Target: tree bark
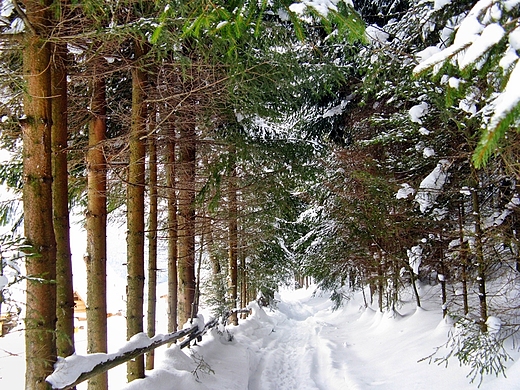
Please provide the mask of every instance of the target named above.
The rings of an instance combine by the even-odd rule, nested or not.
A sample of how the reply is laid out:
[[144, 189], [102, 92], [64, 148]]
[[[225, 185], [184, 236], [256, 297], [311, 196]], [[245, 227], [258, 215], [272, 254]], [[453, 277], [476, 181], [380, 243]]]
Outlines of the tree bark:
[[[240, 264], [241, 274], [241, 290], [240, 297], [241, 307], [244, 308], [248, 304], [247, 299], [247, 294], [248, 290], [247, 285], [247, 277], [246, 260], [245, 255], [243, 251], [239, 251]], [[245, 319], [247, 317], [247, 313], [242, 313], [241, 319]]]
[[447, 278], [446, 271], [446, 267], [444, 259], [444, 251], [442, 247], [443, 243], [443, 238], [441, 234], [440, 253], [439, 259], [440, 263], [440, 269], [442, 277], [440, 281], [441, 287], [441, 296], [442, 304], [443, 318], [446, 317], [447, 313], [448, 313], [447, 306], [447, 299], [446, 278]]
[[[143, 138], [146, 134], [146, 112], [145, 97], [146, 75], [142, 68], [142, 57], [146, 51], [140, 42], [135, 42], [134, 47], [136, 63], [132, 71], [132, 121], [130, 133], [129, 147], [130, 151], [127, 190], [127, 313], [127, 338], [130, 339], [134, 335], [143, 331], [144, 282], [145, 278], [144, 263], [144, 196], [145, 174], [145, 142]], [[142, 355], [127, 363], [127, 378], [129, 382], [135, 379], [144, 377], [144, 358]]]
[[469, 313], [468, 293], [467, 282], [467, 261], [468, 249], [464, 242], [463, 219], [464, 205], [462, 200], [459, 205], [458, 216], [459, 234], [460, 248], [459, 250], [461, 262], [461, 275], [463, 303], [463, 310], [465, 316]]
[[[478, 193], [478, 182], [476, 178], [474, 180], [474, 185], [471, 192], [474, 219], [475, 239], [475, 244], [477, 268], [477, 279], [479, 302], [479, 316], [480, 314], [479, 322], [480, 328], [482, 332], [487, 332], [487, 327], [486, 323], [487, 317], [487, 304], [486, 281], [486, 266], [483, 252], [482, 233], [481, 225], [480, 204]], [[476, 175], [475, 171], [473, 174]]]
[[[157, 173], [157, 160], [156, 141], [153, 136], [149, 142], [149, 194], [150, 204], [149, 209], [148, 242], [149, 247], [148, 272], [148, 288], [147, 311], [147, 333], [150, 338], [155, 335], [156, 309], [157, 287], [157, 239], [158, 217]], [[154, 349], [146, 355], [146, 369], [150, 370], [154, 368]]]
[[173, 332], [177, 330], [178, 290], [178, 272], [177, 268], [178, 250], [178, 231], [177, 208], [176, 181], [176, 169], [175, 171], [176, 150], [174, 138], [174, 133], [168, 141], [167, 148], [166, 184], [167, 188], [168, 206], [168, 332]]
[[[236, 167], [233, 167], [229, 180], [229, 189], [228, 193], [229, 201], [228, 230], [228, 247], [229, 273], [229, 295], [231, 302], [231, 306], [230, 310], [236, 309], [238, 300], [238, 257], [237, 253], [238, 243], [238, 233], [237, 212], [238, 212], [236, 179], [237, 177]], [[233, 313], [230, 317], [230, 321], [234, 326], [238, 325], [238, 318], [237, 313]], [[232, 152], [234, 154], [234, 148]]]
[[195, 128], [189, 125], [184, 125], [180, 127], [179, 158], [179, 192], [178, 205], [179, 209], [178, 220], [178, 283], [179, 299], [178, 316], [181, 326], [190, 320], [196, 312], [196, 308], [193, 307], [195, 291], [195, 212], [194, 206], [195, 194], [196, 135]]
[[56, 339], [58, 355], [65, 357], [74, 353], [74, 297], [72, 268], [70, 244], [70, 227], [68, 203], [68, 178], [67, 155], [68, 128], [67, 115], [68, 104], [67, 85], [67, 50], [65, 45], [56, 43], [53, 47], [52, 78], [52, 126], [53, 178], [53, 198], [54, 228], [56, 240], [57, 260], [56, 266], [57, 306], [57, 335]]
[[[107, 232], [106, 177], [106, 160], [103, 147], [106, 137], [106, 87], [104, 77], [94, 78], [92, 89], [91, 119], [89, 133], [89, 148], [87, 154], [87, 169], [88, 173], [87, 184], [88, 195], [86, 221], [87, 241], [87, 253], [86, 259], [87, 279], [87, 353], [98, 353], [107, 352], [107, 345], [106, 260], [107, 256], [106, 239]], [[107, 374], [105, 373], [89, 380], [88, 385], [88, 390], [104, 390], [108, 388], [108, 381]]]
[[30, 390], [47, 389], [45, 379], [53, 370], [53, 365], [56, 360], [55, 328], [56, 324], [56, 246], [53, 225], [52, 196], [51, 137], [52, 116], [50, 46], [46, 39], [47, 30], [50, 26], [48, 11], [51, 1], [25, 0], [24, 5], [29, 26], [33, 33], [27, 32], [23, 54], [23, 66], [24, 76], [27, 84], [24, 105], [25, 118], [22, 123], [23, 143], [23, 184], [24, 230], [27, 243], [30, 247], [25, 260], [27, 276], [25, 321], [26, 367], [25, 389]]

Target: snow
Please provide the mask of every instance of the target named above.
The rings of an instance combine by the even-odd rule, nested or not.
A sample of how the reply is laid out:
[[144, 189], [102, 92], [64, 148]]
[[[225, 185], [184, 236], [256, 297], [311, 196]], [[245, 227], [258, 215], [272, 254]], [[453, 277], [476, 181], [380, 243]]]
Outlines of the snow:
[[447, 5], [448, 5], [453, 1], [451, 0], [434, 0], [434, 10], [439, 10], [443, 8]]
[[[327, 17], [330, 10], [337, 11], [337, 3], [344, 0], [303, 0], [300, 2], [291, 4], [289, 7], [289, 10], [300, 16], [304, 15], [307, 8], [313, 8], [317, 12], [324, 17]], [[353, 6], [352, 1], [346, 0], [348, 1], [343, 1], [348, 5]]]
[[421, 103], [410, 108], [409, 113], [412, 122], [420, 124], [422, 124], [422, 122], [421, 118], [428, 113], [429, 107], [429, 105], [425, 102], [421, 102]]
[[423, 213], [432, 207], [447, 179], [447, 170], [450, 164], [448, 160], [442, 159], [439, 162], [432, 172], [421, 182], [415, 198], [416, 202], [420, 204], [420, 209]]
[[342, 100], [340, 104], [336, 106], [330, 108], [323, 113], [322, 117], [324, 118], [331, 117], [343, 114], [344, 110], [348, 103], [352, 100], [352, 96], [350, 96], [343, 100]]
[[8, 278], [6, 276], [2, 275], [0, 275], [0, 290], [2, 290], [9, 282]]
[[372, 44], [377, 43], [382, 44], [387, 42], [390, 36], [389, 34], [376, 25], [369, 25], [371, 26], [367, 26], [365, 30], [365, 34]]
[[[461, 390], [475, 389], [477, 384], [470, 384], [467, 376], [470, 369], [453, 360], [448, 366], [429, 363], [425, 359], [446, 342], [448, 333], [453, 330], [452, 321], [442, 319], [441, 304], [430, 298], [423, 302], [423, 308], [416, 308], [411, 294], [408, 290], [401, 294], [402, 304], [398, 311], [377, 312], [377, 302], [365, 308], [362, 293], [358, 291], [340, 310], [332, 311], [333, 304], [328, 298], [329, 294], [312, 287], [305, 289], [282, 289], [276, 296], [277, 306], [274, 310], [260, 307], [255, 302], [250, 305], [253, 313], [237, 327], [230, 326], [211, 331], [197, 346], [182, 350], [176, 345], [162, 347], [156, 351], [156, 369], [147, 372], [147, 377], [127, 384], [124, 365], [109, 372], [110, 389], [123, 390], [171, 390], [173, 386], [180, 389], [201, 390], [304, 390], [325, 389], [329, 390], [358, 389], [410, 390], [423, 389], [439, 390], [449, 388]], [[23, 354], [15, 344], [23, 348], [21, 332], [13, 332], [0, 340], [0, 348], [21, 354], [2, 359], [0, 370], [0, 387], [5, 388], [23, 388]], [[520, 364], [510, 361], [506, 373], [508, 378], [491, 376], [485, 377], [479, 389], [486, 390], [498, 389], [509, 390], [516, 389], [520, 379]], [[109, 322], [109, 342], [120, 339], [125, 320], [121, 317], [110, 317]], [[94, 354], [87, 357], [79, 355], [67, 358], [75, 361], [78, 370], [90, 367], [92, 363], [106, 358], [106, 354]], [[426, 297], [439, 297], [439, 286], [419, 285], [421, 294]], [[496, 317], [489, 317], [488, 326], [492, 331], [498, 331], [502, 321]], [[140, 334], [134, 341], [141, 347], [152, 341]], [[506, 346], [508, 352], [516, 361], [520, 356], [517, 348]], [[85, 335], [82, 329], [76, 336], [80, 339]], [[86, 389], [86, 384], [80, 384], [78, 390]], [[124, 344], [119, 350], [126, 350], [129, 346]]]
[[491, 227], [495, 227], [501, 225], [509, 215], [510, 215], [517, 209], [520, 204], [520, 199], [518, 195], [514, 195], [514, 197], [507, 203], [502, 211], [497, 211], [483, 221], [483, 227], [486, 229]]
[[407, 183], [403, 183], [397, 193], [396, 196], [397, 199], [405, 199], [409, 197], [409, 195], [413, 195], [415, 192], [415, 190]]
[[499, 42], [505, 36], [505, 31], [502, 26], [496, 23], [492, 23], [484, 28], [481, 34], [477, 37], [459, 60], [459, 67], [463, 69], [474, 63], [488, 51], [493, 46]]
[[415, 56], [420, 63], [425, 61], [429, 59], [433, 56], [441, 52], [441, 49], [435, 46], [430, 46], [416, 53]]
[[494, 107], [494, 113], [491, 119], [488, 128], [495, 128], [506, 116], [510, 112], [520, 103], [520, 88], [517, 87], [520, 85], [520, 61], [517, 61], [511, 74], [504, 90], [492, 104]]
[[9, 1], [3, 0], [0, 4], [0, 16], [5, 17], [7, 17], [6, 18], [11, 16], [14, 10], [14, 6], [12, 2], [13, 1]]
[[520, 0], [507, 0], [505, 1], [504, 2], [504, 6], [507, 11], [509, 11], [513, 9], [515, 7], [520, 4]]
[[429, 158], [430, 157], [435, 156], [435, 153], [436, 154], [434, 149], [430, 147], [425, 147], [423, 150], [423, 155], [425, 158]]
[[[454, 361], [447, 366], [420, 361], [445, 342], [448, 333], [452, 328], [452, 321], [442, 319], [441, 304], [426, 305], [423, 309], [414, 307], [412, 295], [404, 295], [404, 306], [397, 312], [380, 313], [364, 306], [361, 293], [356, 294], [341, 310], [331, 311], [332, 303], [327, 294], [311, 289], [283, 290], [276, 297], [278, 304], [276, 310], [272, 311], [252, 303], [253, 315], [236, 327], [227, 328], [233, 339], [226, 333], [213, 332], [198, 345], [190, 350], [180, 350], [174, 346], [163, 353], [157, 369], [150, 372], [148, 377], [123, 386], [121, 390], [171, 390], [173, 381], [177, 388], [213, 390], [300, 390], [323, 389], [332, 390], [377, 388], [386, 390], [439, 389], [452, 388], [462, 390], [477, 388], [465, 377], [470, 370]], [[510, 364], [509, 378], [491, 376], [484, 379], [481, 389], [516, 389], [520, 376], [517, 365]], [[422, 286], [424, 295], [435, 295], [436, 287]], [[512, 349], [507, 351], [517, 357], [517, 351]]]
[[502, 325], [502, 321], [497, 317], [493, 316], [489, 316], [486, 321], [486, 324], [488, 328], [488, 332], [492, 334], [497, 334], [500, 330]]
[[455, 77], [450, 77], [448, 81], [448, 83], [451, 88], [458, 89], [460, 85], [461, 81], [461, 80]]
[[418, 246], [413, 246], [411, 249], [407, 250], [407, 255], [409, 259], [409, 264], [412, 269], [414, 273], [414, 274], [419, 275], [419, 268], [421, 264], [422, 258], [422, 253], [423, 251], [421, 245], [416, 245]]
[[430, 134], [431, 132], [427, 129], [425, 127], [421, 127], [419, 130], [419, 132], [421, 135], [425, 135], [425, 136]]

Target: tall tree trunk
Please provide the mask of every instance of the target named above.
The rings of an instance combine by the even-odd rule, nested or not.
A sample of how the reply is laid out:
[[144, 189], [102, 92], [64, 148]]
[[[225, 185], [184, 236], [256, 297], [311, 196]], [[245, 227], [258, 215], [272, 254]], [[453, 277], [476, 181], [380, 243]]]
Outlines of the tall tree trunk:
[[441, 232], [440, 242], [440, 246], [439, 250], [440, 252], [439, 259], [440, 265], [440, 269], [442, 277], [440, 278], [441, 290], [442, 309], [443, 313], [443, 318], [447, 316], [448, 311], [447, 310], [447, 302], [446, 279], [447, 278], [446, 271], [446, 267], [444, 259], [444, 251], [442, 246], [444, 241], [443, 242], [443, 237]]
[[67, 139], [68, 130], [67, 113], [68, 102], [67, 95], [67, 50], [65, 45], [56, 43], [53, 47], [52, 78], [52, 123], [53, 179], [53, 198], [54, 228], [56, 240], [56, 252], [57, 323], [56, 327], [57, 333], [56, 341], [58, 355], [65, 357], [74, 354], [74, 297], [72, 268], [70, 244], [70, 229], [68, 200]]
[[464, 206], [462, 200], [459, 205], [458, 215], [459, 235], [460, 247], [461, 271], [462, 269], [461, 275], [463, 303], [463, 310], [465, 316], [469, 313], [468, 293], [467, 280], [467, 263], [468, 249], [464, 242], [463, 218]]
[[[236, 167], [233, 167], [229, 181], [229, 188], [228, 192], [229, 202], [228, 229], [228, 247], [229, 273], [229, 295], [231, 302], [231, 309], [237, 308], [238, 296], [238, 257], [237, 253], [238, 243], [238, 231], [237, 214], [238, 210], [237, 199], [237, 187], [236, 183], [237, 175]], [[230, 323], [234, 325], [238, 325], [238, 317], [236, 313], [233, 313], [229, 318]], [[234, 148], [231, 152], [234, 153]]]
[[[155, 137], [151, 137], [149, 143], [149, 192], [150, 204], [149, 208], [148, 243], [149, 247], [148, 266], [148, 288], [147, 311], [147, 335], [152, 338], [155, 334], [157, 288], [157, 239], [158, 217], [157, 175], [157, 159], [156, 142]], [[146, 355], [146, 369], [150, 370], [154, 368], [154, 349]]]
[[410, 270], [411, 284], [414, 292], [414, 296], [416, 300], [416, 305], [417, 307], [421, 307], [421, 301], [419, 293], [417, 286], [417, 279], [412, 268], [410, 266]]
[[[487, 319], [487, 304], [486, 281], [486, 266], [483, 252], [482, 233], [481, 225], [480, 204], [478, 193], [478, 180], [474, 177], [474, 184], [471, 193], [474, 219], [475, 239], [475, 244], [477, 268], [477, 278], [480, 314], [479, 322], [481, 331], [486, 333], [487, 329], [486, 321]], [[475, 171], [474, 174], [476, 176]]]
[[[106, 88], [104, 76], [96, 77], [96, 72], [94, 72], [91, 109], [92, 113], [89, 132], [89, 148], [87, 154], [87, 187], [88, 195], [86, 221], [87, 241], [87, 256], [85, 257], [87, 273], [87, 353], [107, 353], [107, 333], [106, 270], [107, 250], [106, 246], [107, 224], [107, 215], [106, 160], [104, 150], [104, 144], [106, 137]], [[88, 390], [104, 390], [108, 388], [108, 378], [106, 372], [88, 380]]]
[[[142, 57], [144, 53], [144, 48], [140, 42], [134, 42], [135, 65], [132, 71], [132, 121], [130, 133], [129, 148], [130, 152], [127, 191], [127, 311], [127, 339], [143, 331], [144, 282], [145, 278], [144, 263], [144, 196], [145, 174], [145, 143], [146, 129], [145, 125], [146, 117], [145, 95], [146, 75], [142, 68]], [[142, 355], [127, 363], [127, 378], [129, 382], [135, 379], [144, 377], [144, 358]]]
[[383, 310], [383, 302], [384, 288], [384, 284], [383, 263], [382, 265], [383, 261], [381, 254], [381, 252], [378, 252], [378, 256], [377, 261], [378, 261], [377, 268], [378, 276], [377, 280], [378, 300], [379, 310], [382, 314]]
[[219, 257], [216, 252], [215, 242], [213, 236], [213, 224], [210, 219], [208, 222], [208, 227], [206, 235], [207, 248], [211, 265], [212, 273], [212, 293], [213, 293], [218, 306], [221, 311], [227, 310], [225, 300], [226, 291], [225, 280], [223, 280], [223, 276], [221, 270], [221, 265]]
[[[241, 278], [241, 294], [240, 292], [241, 300], [240, 298], [242, 308], [245, 308], [248, 303], [247, 298], [247, 279], [246, 260], [245, 255], [243, 250], [240, 250], [239, 253], [240, 262]], [[247, 317], [247, 313], [242, 313], [241, 319], [245, 319]]]
[[51, 1], [25, 0], [24, 7], [28, 21], [23, 58], [23, 66], [24, 76], [27, 84], [24, 105], [25, 118], [22, 123], [23, 143], [23, 182], [24, 230], [27, 243], [31, 248], [25, 259], [27, 277], [25, 322], [26, 368], [25, 389], [30, 390], [47, 389], [45, 379], [53, 370], [53, 365], [56, 360], [55, 328], [56, 324], [56, 246], [53, 225], [52, 197], [51, 136], [51, 127], [52, 123], [50, 45], [46, 40], [46, 29], [50, 27], [48, 11]]
[[179, 192], [178, 205], [179, 209], [178, 220], [178, 232], [179, 236], [178, 245], [178, 281], [179, 299], [178, 316], [181, 325], [189, 321], [196, 312], [196, 308], [194, 307], [195, 281], [195, 211], [194, 207], [195, 193], [196, 138], [195, 128], [188, 125], [182, 125], [180, 129], [179, 158]]
[[175, 168], [176, 156], [176, 150], [174, 138], [176, 134], [172, 134], [167, 144], [167, 151], [166, 182], [167, 190], [168, 206], [168, 332], [175, 332], [177, 328], [178, 290], [178, 272], [177, 268], [178, 250], [178, 231], [177, 208], [176, 181], [176, 172]]

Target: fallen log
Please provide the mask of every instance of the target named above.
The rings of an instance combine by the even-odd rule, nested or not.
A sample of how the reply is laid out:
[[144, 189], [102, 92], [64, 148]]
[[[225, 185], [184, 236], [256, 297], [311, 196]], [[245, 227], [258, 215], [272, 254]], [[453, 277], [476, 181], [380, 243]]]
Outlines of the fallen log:
[[[200, 339], [210, 329], [214, 327], [219, 323], [218, 318], [214, 318], [203, 326], [197, 323], [188, 328], [172, 333], [164, 335], [158, 335], [150, 339], [143, 333], [135, 336], [118, 352], [111, 354], [100, 353], [90, 354], [86, 356], [77, 355], [73, 355], [66, 358], [58, 358], [54, 372], [45, 379], [54, 390], [65, 390], [70, 389], [82, 382], [146, 353], [166, 344], [172, 343], [184, 337], [187, 337], [178, 345], [181, 349], [187, 347], [194, 339]], [[221, 324], [225, 325], [228, 318], [234, 313], [249, 313], [250, 309], [238, 309], [226, 313], [222, 318]]]
[[[190, 328], [185, 329], [169, 334], [156, 336], [150, 340], [149, 344], [141, 347], [133, 348], [128, 351], [111, 354], [93, 354], [86, 356], [73, 355], [66, 358], [59, 358], [54, 371], [46, 380], [50, 384], [52, 389], [59, 390], [64, 390], [72, 388], [78, 384], [128, 361], [168, 343], [172, 343], [181, 338], [191, 335], [199, 330], [199, 325], [194, 325]], [[77, 364], [82, 358], [91, 360], [93, 365], [90, 369], [78, 373], [70, 372], [71, 366], [84, 366], [84, 364]]]

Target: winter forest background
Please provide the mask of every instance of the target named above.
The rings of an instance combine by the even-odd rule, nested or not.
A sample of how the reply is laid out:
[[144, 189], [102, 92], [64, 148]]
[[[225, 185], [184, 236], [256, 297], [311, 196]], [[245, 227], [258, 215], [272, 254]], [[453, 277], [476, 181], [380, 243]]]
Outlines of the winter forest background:
[[[152, 338], [161, 320], [170, 334], [191, 324], [202, 310], [217, 318], [246, 305], [254, 311], [243, 330], [265, 317], [261, 304], [293, 319], [323, 314], [322, 300], [305, 315], [280, 303], [279, 289], [311, 287], [340, 313], [352, 313], [352, 303], [396, 320], [411, 306], [433, 312], [450, 328], [438, 345], [438, 361], [466, 366], [476, 386], [489, 375], [518, 377], [510, 362], [518, 353], [520, 260], [518, 175], [520, 99], [520, 0], [303, 0], [213, 1], [61, 0], [0, 1], [0, 141], [2, 145], [0, 215], [1, 351], [11, 354], [1, 341], [24, 334], [25, 389], [45, 389], [57, 358], [73, 355], [79, 297], [86, 302], [86, 352], [106, 354], [109, 343], [107, 317], [117, 314], [124, 318], [127, 339], [145, 332]], [[154, 365], [153, 353], [127, 362], [127, 381], [140, 380]], [[84, 230], [84, 253], [76, 254], [71, 232]], [[107, 389], [107, 374], [89, 379], [89, 389]], [[351, 317], [328, 313], [327, 318], [339, 328]], [[110, 292], [118, 278], [126, 282], [121, 299]], [[245, 314], [230, 313], [228, 335]], [[279, 384], [272, 387], [251, 378], [249, 388], [284, 388]], [[117, 298], [125, 307], [109, 308]], [[124, 248], [124, 258], [113, 253]]]

